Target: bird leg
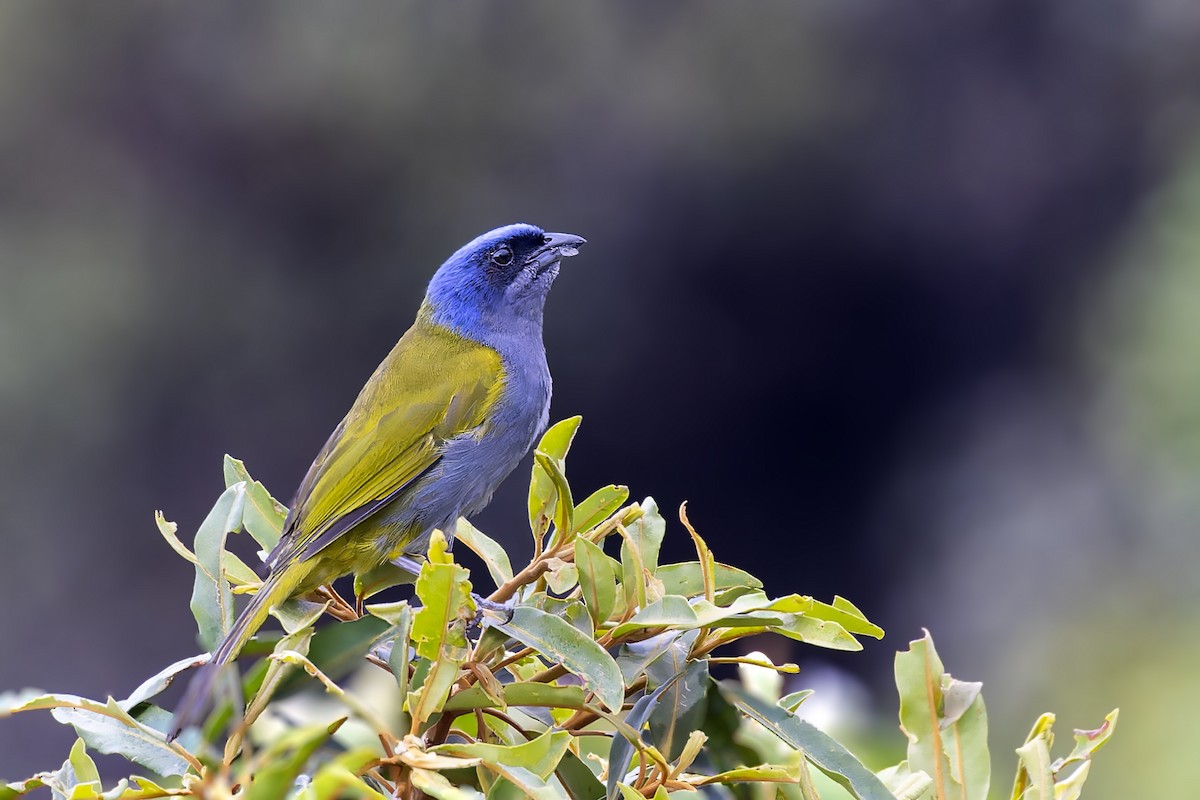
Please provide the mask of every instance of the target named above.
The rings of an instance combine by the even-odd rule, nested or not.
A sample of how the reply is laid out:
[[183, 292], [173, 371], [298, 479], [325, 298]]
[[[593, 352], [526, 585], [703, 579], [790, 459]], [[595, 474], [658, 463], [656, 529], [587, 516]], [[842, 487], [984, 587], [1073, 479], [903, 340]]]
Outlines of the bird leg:
[[415, 576], [419, 576], [421, 569], [421, 563], [408, 556], [403, 555], [390, 559], [390, 563], [397, 567], [410, 573]]
[[362, 613], [356, 613], [354, 609], [334, 588], [332, 584], [326, 584], [319, 587], [312, 594], [316, 596], [315, 602], [330, 602], [328, 613], [341, 621], [350, 621], [359, 618]]
[[511, 622], [515, 608], [515, 604], [511, 603], [500, 603], [489, 600], [473, 592], [471, 594], [479, 610], [477, 616], [481, 617], [483, 611], [490, 611], [496, 613], [501, 614], [505, 623]]

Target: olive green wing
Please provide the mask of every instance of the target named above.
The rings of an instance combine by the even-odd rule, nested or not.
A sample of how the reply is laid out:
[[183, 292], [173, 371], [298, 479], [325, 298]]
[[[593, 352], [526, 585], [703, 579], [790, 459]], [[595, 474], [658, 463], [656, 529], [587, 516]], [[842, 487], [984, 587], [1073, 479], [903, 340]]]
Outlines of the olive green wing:
[[279, 545], [267, 560], [269, 564], [308, 559], [376, 511], [396, 499], [442, 457], [447, 440], [481, 429], [503, 386], [503, 367], [497, 352], [419, 319], [376, 370], [309, 470], [299, 490]]

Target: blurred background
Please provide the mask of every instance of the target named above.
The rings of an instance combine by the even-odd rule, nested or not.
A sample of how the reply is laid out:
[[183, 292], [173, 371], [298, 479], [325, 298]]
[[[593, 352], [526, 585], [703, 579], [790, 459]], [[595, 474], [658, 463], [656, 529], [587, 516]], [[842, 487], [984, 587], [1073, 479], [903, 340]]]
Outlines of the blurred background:
[[[1200, 766], [1182, 726], [1199, 715], [1200, 498], [1200, 6], [1175, 0], [984, 0], [900, 5], [865, 1], [541, 3], [226, 5], [5, 3], [0, 13], [0, 686], [123, 696], [156, 669], [198, 650], [187, 605], [192, 573], [156, 533], [151, 514], [161, 508], [188, 539], [222, 489], [221, 455], [231, 452], [284, 501], [377, 362], [409, 324], [433, 269], [460, 244], [494, 226], [521, 220], [585, 235], [590, 245], [566, 266], [548, 303], [546, 339], [555, 382], [553, 417], [585, 416], [569, 468], [578, 492], [616, 481], [674, 511], [682, 500], [719, 557], [760, 575], [773, 593], [845, 594], [889, 632], [859, 655], [771, 651], [809, 666], [797, 683], [831, 674], [850, 698], [828, 723], [889, 736], [875, 769], [901, 757], [890, 659], [928, 626], [953, 674], [985, 683], [999, 791], [1012, 779], [1013, 752], [1040, 711], [1057, 711], [1063, 739], [1120, 705], [1122, 728], [1091, 774], [1090, 799], [1141, 797], [1165, 782], [1177, 797], [1200, 788]], [[0, 775], [9, 781], [60, 764], [74, 735], [44, 714], [0, 720]], [[525, 554], [524, 465], [477, 524]], [[688, 558], [689, 539], [673, 524], [666, 555]]]

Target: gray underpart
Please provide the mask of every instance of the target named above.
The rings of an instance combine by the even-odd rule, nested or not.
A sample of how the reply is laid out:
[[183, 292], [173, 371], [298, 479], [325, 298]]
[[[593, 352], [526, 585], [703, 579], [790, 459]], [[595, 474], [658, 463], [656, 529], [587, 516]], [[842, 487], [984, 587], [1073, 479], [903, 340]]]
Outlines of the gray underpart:
[[402, 555], [392, 559], [390, 563], [414, 575], [419, 575], [421, 568], [421, 563], [410, 557]]

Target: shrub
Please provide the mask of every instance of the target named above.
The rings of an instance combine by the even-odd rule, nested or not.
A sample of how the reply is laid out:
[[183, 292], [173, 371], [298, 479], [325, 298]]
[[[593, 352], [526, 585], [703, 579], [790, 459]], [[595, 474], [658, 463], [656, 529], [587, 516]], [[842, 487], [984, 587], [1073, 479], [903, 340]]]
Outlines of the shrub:
[[[414, 589], [419, 603], [367, 601], [406, 576], [390, 567], [356, 580], [354, 603], [329, 588], [274, 609], [284, 634], [261, 634], [242, 656], [265, 655], [240, 678], [227, 669], [222, 701], [201, 730], [189, 730], [175, 743], [164, 739], [171, 715], [152, 700], [206, 656], [184, 659], [148, 679], [123, 700], [99, 701], [29, 690], [0, 695], [0, 715], [45, 708], [80, 736], [61, 769], [0, 786], [0, 800], [49, 786], [56, 798], [410, 798], [657, 798], [683, 796], [818, 798], [986, 798], [990, 777], [986, 714], [979, 684], [956, 680], [944, 671], [928, 633], [895, 658], [908, 759], [875, 774], [845, 747], [797, 715], [810, 691], [780, 695], [779, 673], [795, 673], [794, 664], [774, 665], [762, 654], [730, 655], [728, 645], [748, 636], [773, 633], [814, 647], [859, 650], [859, 637], [884, 635], [851, 602], [836, 596], [830, 604], [797, 594], [771, 598], [753, 575], [717, 561], [681, 507], [679, 519], [695, 546], [696, 561], [659, 564], [666, 523], [652, 499], [629, 505], [627, 488], [607, 485], [576, 505], [565, 475], [565, 459], [580, 420], [576, 416], [550, 428], [536, 451], [528, 503], [535, 556], [516, 572], [502, 546], [462, 520], [457, 539], [482, 559], [496, 588], [488, 600], [511, 605], [507, 611], [476, 604], [468, 571], [454, 562], [440, 533], [435, 534]], [[244, 530], [267, 552], [279, 537], [287, 511], [231, 457], [223, 464], [227, 488], [200, 527], [190, 551], [176, 536], [176, 526], [157, 515], [161, 534], [197, 570], [191, 604], [203, 646], [211, 649], [233, 622], [235, 595], [256, 590], [260, 578], [225, 546], [228, 534]], [[1066, 758], [1051, 760], [1053, 716], [1043, 715], [1019, 751], [1013, 798], [1068, 800], [1079, 796], [1093, 753], [1112, 735], [1116, 710], [1097, 731], [1076, 732], [1076, 746]], [[154, 777], [132, 775], [105, 789], [88, 749], [121, 756]], [[717, 664], [737, 664], [740, 680], [715, 680]], [[325, 614], [342, 623], [314, 628]]]

